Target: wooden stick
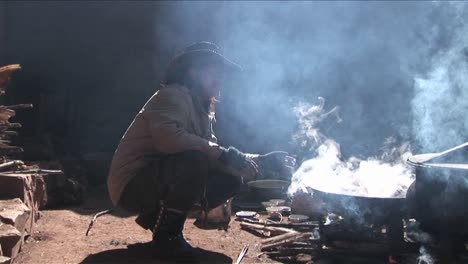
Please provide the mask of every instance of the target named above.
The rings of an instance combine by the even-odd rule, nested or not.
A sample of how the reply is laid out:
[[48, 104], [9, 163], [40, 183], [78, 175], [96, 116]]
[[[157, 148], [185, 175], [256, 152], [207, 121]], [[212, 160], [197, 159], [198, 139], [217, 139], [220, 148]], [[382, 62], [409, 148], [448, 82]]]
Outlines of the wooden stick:
[[12, 109], [10, 110], [22, 109], [33, 108], [33, 104], [15, 104], [17, 105], [2, 106], [4, 105], [0, 106], [0, 109]]
[[63, 171], [61, 170], [53, 170], [35, 169], [27, 169], [27, 170], [9, 171], [1, 172], [0, 174], [20, 174], [37, 173], [56, 174], [63, 174]]
[[24, 150], [20, 147], [7, 147], [3, 146], [5, 147], [0, 147], [0, 154], [15, 154], [24, 152]]
[[242, 260], [247, 253], [249, 248], [248, 244], [247, 246], [244, 247], [241, 251], [236, 262], [234, 263], [236, 264], [240, 264]]
[[21, 69], [21, 68], [20, 64], [8, 64], [10, 65], [1, 66], [0, 69], [0, 73], [11, 71], [13, 71]]
[[4, 142], [0, 141], [0, 150], [9, 151], [9, 150], [14, 151], [21, 149], [20, 147], [12, 146], [5, 144], [8, 142]]
[[271, 232], [269, 231], [260, 230], [248, 228], [242, 228], [246, 231], [254, 235], [262, 237], [271, 237]]
[[0, 124], [0, 129], [7, 130], [5, 129], [14, 128], [20, 128], [23, 126], [19, 123], [6, 123], [4, 124]]
[[264, 239], [262, 240], [262, 244], [266, 244], [273, 243], [280, 241], [296, 236], [301, 233], [296, 231], [292, 231], [294, 232], [291, 232], [276, 236], [268, 239]]
[[24, 165], [23, 161], [19, 160], [12, 160], [14, 161], [5, 162], [7, 163], [0, 164], [0, 171], [11, 168], [12, 167], [19, 165]]
[[18, 134], [18, 132], [14, 131], [0, 131], [0, 136], [17, 136]]
[[236, 219], [237, 221], [263, 225], [268, 226], [282, 227], [289, 228], [296, 228], [307, 227], [311, 228], [318, 227], [318, 225], [319, 225], [317, 221], [310, 221], [302, 223], [277, 223], [254, 220], [246, 218], [239, 218], [241, 219]]
[[[308, 238], [312, 237], [312, 233], [299, 233], [295, 234], [284, 234], [286, 235], [290, 235], [280, 240], [277, 240], [266, 245], [262, 245], [261, 250], [261, 251], [265, 251], [274, 248], [281, 246], [283, 246], [301, 240], [310, 239]], [[271, 242], [271, 239], [279, 237], [279, 236], [270, 239]]]
[[310, 254], [318, 249], [311, 247], [303, 247], [301, 248], [282, 248], [276, 251], [275, 251], [266, 252], [264, 253], [271, 257], [276, 257], [281, 256], [279, 257], [291, 256], [295, 256], [302, 253], [303, 254]]
[[280, 234], [294, 232], [297, 232], [293, 230], [285, 228], [278, 227], [274, 227], [261, 225], [256, 224], [246, 223], [241, 222], [240, 225], [243, 228], [248, 228], [252, 229], [265, 231], [269, 231], [273, 233]]
[[89, 224], [88, 228], [86, 232], [86, 236], [88, 236], [89, 232], [96, 221], [98, 217], [103, 216], [101, 215], [107, 214], [113, 211], [112, 209], [108, 209], [103, 211], [96, 213], [98, 214], [95, 214], [93, 218]]

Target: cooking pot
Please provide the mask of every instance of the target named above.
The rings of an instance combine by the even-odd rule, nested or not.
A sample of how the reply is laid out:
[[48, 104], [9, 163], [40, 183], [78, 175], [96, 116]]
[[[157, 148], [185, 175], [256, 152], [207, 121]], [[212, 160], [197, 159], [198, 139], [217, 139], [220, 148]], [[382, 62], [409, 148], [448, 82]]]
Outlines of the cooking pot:
[[[415, 168], [416, 180], [408, 192], [407, 196], [408, 206], [411, 216], [417, 219], [421, 224], [421, 228], [434, 234], [457, 235], [455, 234], [468, 235], [468, 208], [466, 205], [468, 202], [468, 162], [466, 161], [468, 150], [468, 143], [466, 143], [443, 152], [426, 154], [415, 155], [409, 158], [407, 163]], [[466, 163], [462, 163], [464, 158]]]

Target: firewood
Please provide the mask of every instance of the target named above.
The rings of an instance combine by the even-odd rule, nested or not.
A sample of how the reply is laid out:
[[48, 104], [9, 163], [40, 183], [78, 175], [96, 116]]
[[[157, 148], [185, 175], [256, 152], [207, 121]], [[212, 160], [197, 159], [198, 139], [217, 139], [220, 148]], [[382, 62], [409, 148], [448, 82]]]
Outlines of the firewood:
[[12, 116], [15, 116], [16, 112], [14, 110], [8, 109], [1, 109], [0, 107], [0, 120], [4, 121], [8, 121]]
[[17, 136], [18, 134], [19, 133], [15, 131], [11, 131], [8, 130], [4, 131], [0, 131], [0, 137], [4, 138], [6, 135], [6, 137], [11, 136]]
[[10, 174], [26, 174], [34, 173], [57, 174], [63, 174], [63, 171], [61, 170], [54, 170], [36, 169], [27, 169], [27, 170], [9, 171], [1, 172], [0, 175], [3, 174], [7, 175]]
[[277, 227], [266, 226], [257, 224], [245, 223], [241, 222], [240, 224], [241, 228], [245, 228], [257, 230], [268, 231], [272, 233], [273, 235], [277, 234], [281, 234], [295, 232], [294, 230], [285, 228]]
[[256, 236], [262, 237], [266, 238], [264, 237], [271, 237], [271, 232], [269, 231], [260, 230], [249, 228], [244, 228], [242, 229]]
[[3, 90], [6, 86], [7, 85], [11, 75], [13, 71], [15, 71], [21, 69], [20, 65], [18, 64], [11, 64], [13, 65], [8, 65], [1, 67], [0, 68], [0, 89]]
[[0, 109], [9, 109], [13, 110], [22, 109], [33, 108], [33, 104], [15, 104], [17, 105], [2, 106], [4, 105], [0, 106]]
[[9, 147], [9, 145], [11, 142], [10, 140], [0, 139], [0, 146], [7, 147]]
[[[297, 241], [300, 241], [308, 239], [314, 235], [311, 233], [301, 233], [297, 232], [295, 233], [289, 233], [277, 236], [272, 238], [262, 240], [262, 244], [261, 251], [264, 251], [272, 249], [281, 246], [287, 245]], [[269, 242], [264, 242], [267, 241]]]
[[300, 248], [281, 248], [276, 251], [266, 252], [264, 253], [271, 257], [278, 257], [295, 256], [299, 254], [310, 254], [313, 252], [311, 251], [317, 250], [316, 248], [312, 247], [304, 247]]
[[24, 163], [20, 160], [12, 160], [14, 161], [5, 162], [7, 163], [0, 164], [0, 171], [2, 171], [18, 165], [24, 165]]
[[19, 147], [7, 146], [3, 145], [5, 146], [0, 145], [0, 155], [15, 154], [21, 153], [24, 152], [23, 148]]
[[23, 126], [19, 123], [3, 123], [5, 124], [0, 124], [0, 130], [6, 130], [10, 128], [20, 128]]
[[21, 68], [20, 64], [9, 64], [11, 65], [7, 65], [0, 67], [0, 73], [9, 72], [10, 72], [21, 69]]
[[302, 234], [300, 232], [294, 231], [295, 232], [291, 232], [276, 236], [268, 239], [264, 239], [262, 240], [262, 244], [265, 244], [277, 242], [282, 240], [287, 239], [291, 237], [293, 237], [298, 234]]
[[318, 221], [310, 221], [302, 223], [284, 223], [268, 222], [257, 220], [250, 219], [246, 218], [242, 218], [240, 219], [236, 219], [237, 221], [251, 223], [256, 224], [260, 224], [266, 226], [271, 226], [289, 228], [314, 228], [319, 226]]

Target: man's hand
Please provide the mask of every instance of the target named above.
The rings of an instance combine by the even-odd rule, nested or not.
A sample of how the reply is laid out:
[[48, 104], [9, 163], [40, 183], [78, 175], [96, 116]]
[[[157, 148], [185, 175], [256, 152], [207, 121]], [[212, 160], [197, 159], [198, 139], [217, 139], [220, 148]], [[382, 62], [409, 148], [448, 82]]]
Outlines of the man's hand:
[[242, 177], [248, 180], [254, 180], [258, 172], [258, 166], [254, 160], [249, 156], [242, 152], [231, 146], [227, 149], [225, 149], [218, 159], [225, 164], [239, 171]]
[[255, 180], [258, 173], [258, 166], [253, 159], [249, 158], [246, 158], [246, 164], [244, 168], [240, 170], [240, 173], [243, 178], [248, 181]]
[[289, 179], [292, 175], [295, 166], [296, 160], [285, 151], [274, 151], [266, 154], [260, 155], [256, 158], [259, 169], [263, 177], [270, 178], [285, 178]]

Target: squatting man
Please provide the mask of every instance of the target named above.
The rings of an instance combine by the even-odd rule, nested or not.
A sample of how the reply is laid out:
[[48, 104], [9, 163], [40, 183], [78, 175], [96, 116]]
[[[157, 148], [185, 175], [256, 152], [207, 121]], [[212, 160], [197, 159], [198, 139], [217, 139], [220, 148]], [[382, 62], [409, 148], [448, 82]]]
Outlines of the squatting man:
[[152, 243], [152, 251], [158, 257], [185, 257], [196, 258], [198, 249], [194, 248], [184, 239], [182, 232], [187, 214], [197, 203], [206, 214], [238, 193], [242, 182], [256, 179], [259, 167], [268, 166], [278, 170], [284, 169], [287, 152], [277, 151], [262, 155], [244, 153], [232, 146], [226, 148], [218, 144], [212, 129], [214, 118], [214, 106], [220, 94], [222, 82], [225, 76], [241, 70], [240, 66], [225, 57], [221, 54], [217, 45], [209, 42], [200, 42], [190, 45], [172, 59], [159, 89], [143, 106], [123, 136], [114, 154], [108, 178], [108, 190], [113, 204], [138, 215], [136, 221], [140, 226], [153, 232]]

